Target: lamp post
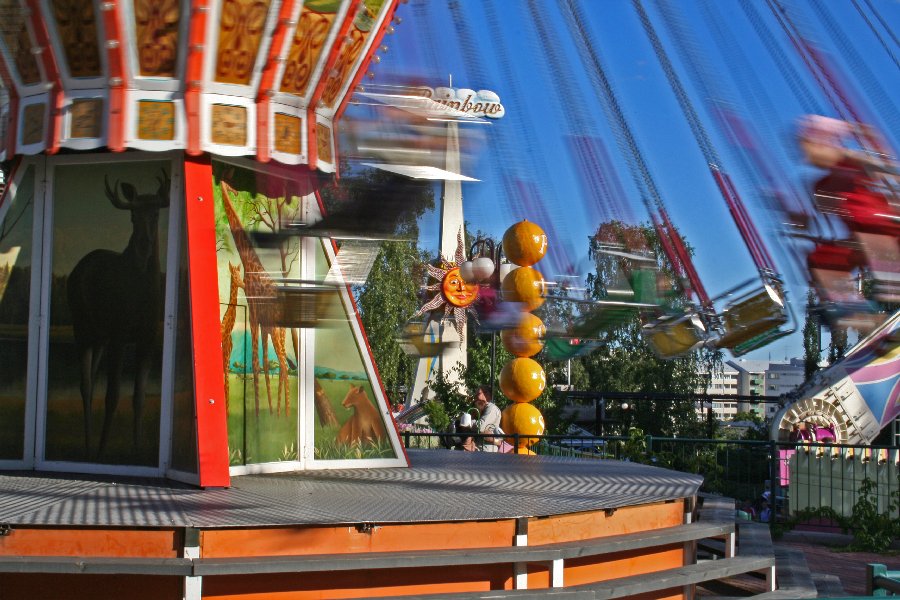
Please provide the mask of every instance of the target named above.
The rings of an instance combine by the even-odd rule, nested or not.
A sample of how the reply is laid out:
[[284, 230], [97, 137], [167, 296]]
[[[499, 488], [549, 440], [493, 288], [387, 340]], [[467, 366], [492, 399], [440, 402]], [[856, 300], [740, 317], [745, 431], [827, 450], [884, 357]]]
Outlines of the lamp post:
[[[492, 239], [478, 237], [471, 246], [469, 254], [470, 259], [460, 265], [460, 275], [465, 281], [478, 284], [493, 290], [492, 302], [497, 303], [499, 299], [500, 282], [508, 270], [503, 268], [505, 264], [501, 262], [502, 250], [502, 243], [497, 243]], [[490, 387], [493, 396], [495, 383], [496, 343], [496, 330], [491, 330], [491, 338]]]

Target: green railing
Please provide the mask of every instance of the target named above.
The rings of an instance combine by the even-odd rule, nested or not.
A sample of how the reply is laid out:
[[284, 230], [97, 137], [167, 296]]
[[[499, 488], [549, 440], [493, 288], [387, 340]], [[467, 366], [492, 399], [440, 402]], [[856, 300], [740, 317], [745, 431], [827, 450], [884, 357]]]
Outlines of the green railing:
[[[829, 507], [840, 515], [849, 516], [859, 497], [862, 481], [870, 480], [874, 502], [882, 513], [896, 508], [900, 487], [900, 448], [739, 440], [645, 437], [577, 436], [536, 436], [530, 451], [540, 455], [569, 456], [596, 459], [629, 460], [704, 476], [701, 491], [735, 498], [738, 507], [758, 500], [765, 491], [770, 492], [770, 506], [777, 520], [810, 508]], [[445, 448], [452, 434], [403, 432], [407, 448]], [[508, 443], [518, 447], [518, 436], [507, 436]], [[476, 434], [471, 437], [479, 444], [488, 436]], [[823, 522], [819, 525], [836, 527], [837, 523]]]

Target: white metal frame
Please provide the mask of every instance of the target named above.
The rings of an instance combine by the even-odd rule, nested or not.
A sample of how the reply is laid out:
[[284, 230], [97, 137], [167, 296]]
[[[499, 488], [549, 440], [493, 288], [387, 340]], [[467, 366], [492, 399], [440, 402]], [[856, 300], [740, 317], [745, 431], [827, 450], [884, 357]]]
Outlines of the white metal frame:
[[159, 453], [157, 466], [117, 465], [84, 462], [50, 461], [45, 459], [47, 395], [47, 379], [49, 352], [49, 304], [52, 252], [45, 252], [41, 258], [41, 278], [39, 288], [40, 315], [39, 328], [41, 333], [37, 349], [36, 402], [32, 402], [37, 412], [34, 419], [34, 467], [39, 470], [135, 476], [162, 476], [166, 473], [171, 445], [172, 393], [173, 386], [172, 355], [174, 348], [175, 314], [178, 256], [183, 186], [181, 153], [175, 152], [147, 154], [98, 154], [46, 157], [45, 162], [42, 230], [38, 247], [51, 248], [53, 236], [53, 213], [52, 208], [55, 171], [56, 167], [83, 164], [171, 161], [170, 175], [171, 181], [167, 242], [166, 287], [160, 408]]

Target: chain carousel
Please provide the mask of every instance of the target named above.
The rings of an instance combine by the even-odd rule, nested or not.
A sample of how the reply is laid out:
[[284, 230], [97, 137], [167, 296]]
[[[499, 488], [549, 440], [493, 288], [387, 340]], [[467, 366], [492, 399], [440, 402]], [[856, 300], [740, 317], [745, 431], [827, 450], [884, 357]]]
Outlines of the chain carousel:
[[[0, 0], [0, 68], [4, 171], [11, 173], [0, 203], [0, 567], [4, 597], [246, 598], [387, 596], [608, 584], [659, 597], [687, 597], [686, 544], [710, 535], [732, 535], [734, 529], [690, 523], [701, 478], [644, 465], [531, 456], [403, 451], [369, 351], [332, 238], [289, 234], [291, 224], [314, 224], [322, 218], [321, 186], [338, 169], [336, 131], [342, 112], [394, 19], [397, 0], [19, 0]], [[679, 576], [648, 578], [649, 571]]]

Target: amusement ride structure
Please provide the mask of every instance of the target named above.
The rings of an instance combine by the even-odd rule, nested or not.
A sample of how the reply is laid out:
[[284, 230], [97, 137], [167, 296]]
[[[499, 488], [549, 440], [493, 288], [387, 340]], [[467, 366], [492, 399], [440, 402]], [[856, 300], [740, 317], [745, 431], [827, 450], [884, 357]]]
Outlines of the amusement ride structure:
[[[370, 66], [388, 51], [383, 39], [400, 21], [398, 0], [0, 0], [0, 157], [11, 172], [0, 200], [0, 497], [0, 563], [4, 596], [178, 598], [418, 596], [439, 593], [490, 594], [579, 586], [589, 595], [693, 598], [696, 583], [747, 572], [763, 573], [769, 592], [776, 587], [774, 557], [736, 556], [734, 519], [696, 521], [702, 477], [634, 463], [501, 454], [406, 451], [389, 408], [349, 284], [364, 282], [372, 258], [363, 227], [344, 232], [326, 212], [326, 189], [340, 175], [342, 118], [354, 96], [441, 123], [444, 169], [427, 171], [394, 158], [367, 165], [407, 177], [443, 180], [452, 220], [441, 233], [442, 264], [430, 268], [438, 295], [422, 306], [431, 321], [422, 339], [464, 351], [464, 320], [475, 283], [460, 275], [466, 262], [456, 121], [505, 113], [493, 91], [415, 86], [386, 95], [363, 89]], [[533, 241], [532, 250], [506, 251], [518, 268], [499, 291], [525, 307], [517, 327], [500, 338], [517, 355], [504, 369], [499, 386], [514, 402], [501, 421], [525, 455], [546, 424], [530, 402], [546, 388], [539, 352], [544, 325], [530, 312], [545, 301], [579, 301], [602, 315], [550, 333], [573, 353], [597, 349], [597, 323], [640, 315], [646, 341], [665, 359], [708, 347], [743, 355], [791, 332], [794, 325], [784, 282], [641, 0], [632, 6], [757, 272], [751, 282], [711, 296], [673, 219], [590, 27], [584, 1], [557, 0], [564, 36], [538, 2], [523, 3], [551, 70], [561, 74], [557, 103], [578, 93], [553, 40], [570, 39], [647, 214], [660, 251], [611, 231], [596, 247], [619, 267], [623, 287], [601, 300], [569, 296], [573, 270], [562, 202], [555, 203], [538, 129], [516, 128], [527, 153], [515, 152], [510, 136], [499, 136], [489, 160], [501, 165], [505, 208], [536, 215], [510, 229]], [[792, 440], [821, 429], [837, 442], [869, 442], [900, 413], [900, 316], [877, 307], [884, 319], [845, 357], [817, 375], [776, 418], [771, 435]], [[591, 217], [630, 220], [612, 164], [587, 111], [564, 113]], [[494, 45], [508, 106], [525, 107], [529, 96], [511, 66], [515, 52], [496, 0], [479, 3], [491, 41], [480, 40], [458, 0], [444, 7], [476, 85], [491, 85], [479, 45]], [[835, 113], [845, 121], [866, 122], [823, 54], [806, 41], [778, 0], [766, 0], [773, 19], [797, 48]], [[856, 145], [877, 152], [872, 183], [896, 204], [888, 147], [858, 128]], [[697, 540], [725, 539], [725, 557], [714, 564], [696, 564]], [[880, 269], [864, 264], [882, 297], [891, 299], [894, 267]], [[694, 84], [712, 91], [714, 82], [684, 44]], [[746, 158], [759, 180], [778, 181], [777, 167]], [[663, 0], [661, 15], [681, 42], [687, 35]], [[792, 239], [824, 238], [827, 227], [812, 225]], [[811, 0], [823, 20], [840, 33], [821, 1]], [[541, 267], [555, 289], [544, 295], [544, 276], [531, 267], [545, 255]], [[756, 6], [739, 0], [756, 28]], [[394, 190], [381, 190], [386, 215]], [[771, 31], [758, 31], [769, 49]]]

